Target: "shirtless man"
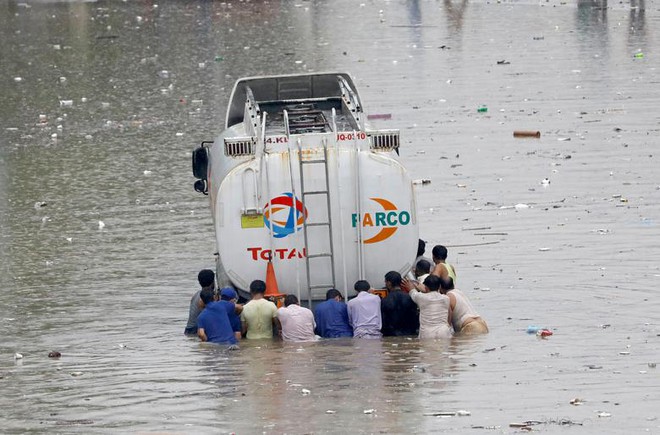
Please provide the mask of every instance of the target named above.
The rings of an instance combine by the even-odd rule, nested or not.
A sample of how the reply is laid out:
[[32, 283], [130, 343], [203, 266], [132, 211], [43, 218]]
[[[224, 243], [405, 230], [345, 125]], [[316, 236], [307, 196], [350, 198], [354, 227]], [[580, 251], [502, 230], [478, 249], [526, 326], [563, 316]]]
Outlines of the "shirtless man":
[[472, 335], [485, 334], [489, 332], [487, 324], [480, 316], [474, 308], [467, 296], [461, 291], [454, 288], [451, 278], [447, 283], [441, 280], [442, 291], [446, 291], [450, 301], [450, 307], [452, 315], [452, 323], [455, 332], [464, 335]]
[[447, 248], [441, 245], [436, 245], [432, 250], [433, 261], [435, 265], [431, 273], [433, 275], [439, 276], [444, 283], [448, 283], [450, 278], [451, 278], [454, 283], [456, 282], [456, 272], [454, 267], [446, 262], [447, 257], [448, 253]]

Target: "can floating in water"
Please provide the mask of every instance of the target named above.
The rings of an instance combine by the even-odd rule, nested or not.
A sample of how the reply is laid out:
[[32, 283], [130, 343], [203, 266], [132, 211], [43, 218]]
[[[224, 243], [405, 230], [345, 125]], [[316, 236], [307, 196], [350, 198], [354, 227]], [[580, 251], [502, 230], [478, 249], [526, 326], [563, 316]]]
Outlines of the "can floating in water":
[[538, 331], [537, 331], [536, 335], [542, 337], [542, 338], [545, 337], [552, 336], [553, 334], [553, 332], [551, 330], [547, 329], [542, 329]]
[[540, 138], [541, 134], [540, 131], [514, 131], [513, 134], [514, 137], [523, 137], [536, 138]]

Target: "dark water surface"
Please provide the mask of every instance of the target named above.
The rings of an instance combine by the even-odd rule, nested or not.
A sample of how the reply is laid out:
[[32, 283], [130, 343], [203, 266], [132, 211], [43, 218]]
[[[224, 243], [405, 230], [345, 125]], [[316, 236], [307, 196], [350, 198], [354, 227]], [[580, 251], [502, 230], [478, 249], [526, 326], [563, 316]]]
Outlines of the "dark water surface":
[[[117, 1], [75, 2], [6, 0], [0, 8], [0, 432], [335, 433], [411, 432], [516, 433], [511, 424], [535, 419], [534, 433], [660, 433], [660, 305], [660, 177], [658, 148], [660, 127], [660, 5], [656, 2], [617, 2], [349, 1]], [[189, 152], [199, 142], [220, 133], [233, 81], [242, 76], [328, 70], [349, 71], [354, 77], [368, 113], [392, 114], [382, 127], [402, 129], [402, 161], [415, 177], [433, 180], [417, 191], [422, 238], [449, 246], [460, 288], [468, 293], [493, 330], [488, 336], [445, 343], [405, 340], [320, 342], [316, 344], [242, 343], [240, 351], [228, 353], [181, 337], [198, 270], [213, 265], [214, 239], [207, 199], [193, 192]], [[555, 334], [544, 341], [524, 332], [529, 324], [551, 328]], [[540, 130], [541, 139], [514, 139], [513, 130]], [[438, 416], [442, 412], [461, 410], [470, 415]], [[63, 353], [60, 359], [47, 358], [52, 349]]]

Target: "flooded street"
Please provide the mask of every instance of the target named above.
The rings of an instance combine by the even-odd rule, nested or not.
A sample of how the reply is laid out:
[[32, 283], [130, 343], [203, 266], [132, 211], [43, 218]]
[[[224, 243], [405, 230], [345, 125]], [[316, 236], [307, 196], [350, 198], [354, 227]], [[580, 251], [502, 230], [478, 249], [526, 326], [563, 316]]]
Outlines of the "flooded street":
[[[656, 1], [373, 1], [106, 1], [8, 0], [0, 4], [0, 322], [0, 433], [429, 433], [519, 433], [524, 422], [536, 433], [660, 433], [660, 298], [660, 142], [660, 4]], [[242, 76], [345, 70], [353, 76], [367, 114], [391, 114], [377, 126], [401, 129], [401, 160], [415, 179], [430, 178], [430, 184], [416, 186], [421, 238], [449, 248], [449, 262], [456, 266], [458, 287], [468, 294], [492, 330], [488, 336], [424, 342], [416, 339], [340, 340], [298, 345], [275, 342], [241, 342], [241, 350], [229, 353], [182, 336], [198, 270], [214, 266], [215, 241], [208, 199], [194, 191], [189, 152], [203, 140], [211, 140], [223, 130], [227, 100], [235, 81]], [[545, 340], [525, 332], [530, 324], [550, 328], [555, 334]], [[518, 130], [540, 131], [540, 138], [515, 138]]]

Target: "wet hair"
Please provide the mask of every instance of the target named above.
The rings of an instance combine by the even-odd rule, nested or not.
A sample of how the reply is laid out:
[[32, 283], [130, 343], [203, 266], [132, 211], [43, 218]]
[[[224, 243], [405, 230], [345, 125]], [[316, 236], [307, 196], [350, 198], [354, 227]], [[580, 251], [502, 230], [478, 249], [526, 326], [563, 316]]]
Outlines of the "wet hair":
[[204, 288], [200, 293], [200, 297], [204, 304], [206, 305], [214, 301], [214, 298], [216, 294], [214, 290], [211, 288]]
[[433, 275], [429, 275], [424, 281], [423, 284], [431, 291], [438, 291], [441, 286], [441, 282], [442, 280], [437, 276]]
[[394, 287], [399, 287], [401, 286], [402, 278], [399, 272], [393, 271], [389, 271], [385, 276], [385, 280], [386, 282], [390, 282]]
[[418, 245], [417, 256], [421, 256], [424, 255], [425, 251], [426, 243], [424, 240], [420, 239], [419, 238]]
[[448, 256], [448, 252], [446, 247], [442, 245], [437, 245], [433, 247], [432, 253], [433, 257], [438, 259], [441, 260], [446, 260], [447, 256]]
[[254, 280], [250, 285], [250, 293], [253, 294], [262, 294], [266, 292], [266, 285], [264, 281], [260, 280]]
[[214, 284], [215, 278], [215, 274], [212, 270], [208, 269], [204, 269], [199, 272], [198, 277], [198, 281], [201, 287], [208, 287]]
[[453, 278], [450, 277], [449, 276], [447, 280], [440, 279], [441, 284], [441, 288], [446, 291], [449, 291], [454, 289], [454, 285]]
[[415, 266], [416, 271], [421, 272], [420, 275], [426, 274], [430, 273], [431, 268], [431, 264], [426, 260], [422, 260], [417, 261], [416, 268]]
[[356, 282], [354, 286], [354, 290], [358, 292], [364, 291], [368, 291], [371, 287], [371, 286], [368, 281], [364, 280], [360, 280]]
[[331, 289], [329, 289], [326, 293], [326, 300], [334, 299], [334, 298], [338, 296], [341, 298], [342, 296], [340, 292], [337, 289], [333, 288]]
[[298, 304], [298, 298], [294, 295], [290, 294], [285, 297], [284, 302], [285, 307], [287, 307], [293, 304]]

